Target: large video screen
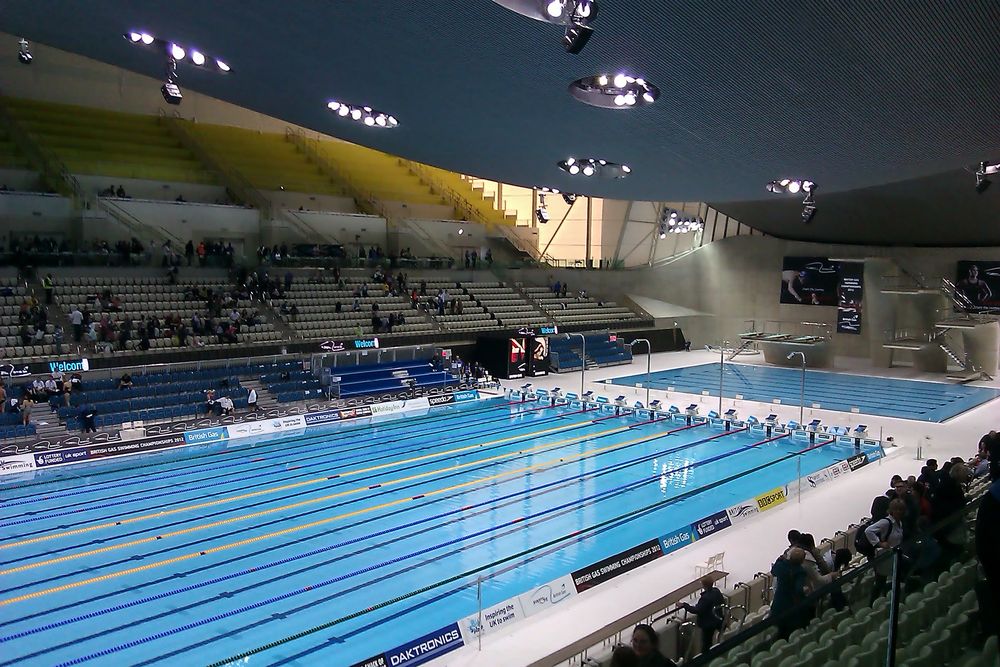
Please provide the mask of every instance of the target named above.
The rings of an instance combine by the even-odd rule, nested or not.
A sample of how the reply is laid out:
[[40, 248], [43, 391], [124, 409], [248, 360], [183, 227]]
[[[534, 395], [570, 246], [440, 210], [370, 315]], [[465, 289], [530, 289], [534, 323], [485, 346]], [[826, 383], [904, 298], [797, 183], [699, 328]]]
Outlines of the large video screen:
[[974, 313], [989, 313], [1000, 314], [1000, 262], [988, 261], [958, 261], [955, 285], [956, 289], [956, 309]]
[[837, 307], [838, 302], [839, 265], [823, 257], [785, 257], [783, 262], [780, 301], [784, 304], [796, 304]]

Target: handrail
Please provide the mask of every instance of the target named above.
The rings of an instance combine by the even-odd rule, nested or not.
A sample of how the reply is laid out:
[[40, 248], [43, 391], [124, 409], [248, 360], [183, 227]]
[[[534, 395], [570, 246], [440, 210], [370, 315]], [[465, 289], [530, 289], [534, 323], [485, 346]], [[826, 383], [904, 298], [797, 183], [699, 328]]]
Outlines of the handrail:
[[6, 104], [6, 97], [0, 90], [0, 118], [20, 151], [40, 169], [41, 175], [45, 183], [61, 194], [70, 196], [76, 208], [85, 208], [88, 198], [78, 180], [69, 172], [68, 168], [56, 154], [36, 142], [27, 130], [25, 130]]
[[115, 203], [105, 198], [98, 197], [96, 200], [98, 208], [106, 213], [131, 231], [137, 238], [141, 239], [144, 231], [150, 231], [162, 239], [177, 244], [175, 247], [177, 252], [181, 252], [185, 241], [160, 227], [144, 223], [138, 218]]
[[[564, 647], [550, 653], [545, 656], [530, 663], [528, 667], [547, 667], [568, 661], [583, 654], [590, 649], [631, 628], [636, 624], [682, 601], [701, 590], [703, 586], [700, 577], [670, 592], [634, 611], [622, 616], [604, 627], [585, 636]], [[716, 581], [726, 578], [729, 573], [716, 570], [706, 575]]]
[[285, 127], [285, 138], [302, 152], [308, 159], [316, 164], [320, 170], [333, 180], [347, 187], [349, 193], [362, 209], [368, 208], [367, 213], [378, 215], [389, 221], [395, 221], [388, 210], [374, 194], [359, 186], [348, 173], [340, 168], [316, 149], [312, 142], [318, 142], [318, 140], [308, 138], [300, 129]]
[[235, 199], [251, 206], [259, 211], [262, 216], [269, 220], [272, 216], [272, 207], [270, 201], [254, 188], [246, 178], [236, 169], [217, 156], [212, 154], [202, 146], [200, 141], [183, 125], [183, 119], [176, 115], [168, 115], [160, 108], [160, 118], [182, 146], [194, 154], [196, 158], [219, 178]]

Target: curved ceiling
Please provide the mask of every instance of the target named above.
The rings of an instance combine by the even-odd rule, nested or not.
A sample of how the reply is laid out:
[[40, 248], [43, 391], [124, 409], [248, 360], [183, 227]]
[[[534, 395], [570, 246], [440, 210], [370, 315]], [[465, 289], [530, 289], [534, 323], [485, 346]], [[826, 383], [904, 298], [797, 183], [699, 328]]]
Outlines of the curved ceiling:
[[[4, 31], [144, 74], [161, 76], [163, 59], [122, 39], [122, 32], [138, 28], [224, 57], [234, 69], [225, 77], [180, 67], [180, 85], [254, 110], [354, 142], [457, 171], [522, 185], [540, 185], [617, 199], [703, 201], [750, 216], [743, 221], [780, 236], [847, 241], [822, 221], [835, 221], [834, 193], [953, 172], [1000, 154], [1000, 4], [993, 0], [887, 0], [883, 2], [756, 0], [725, 2], [658, 0], [603, 0], [590, 44], [575, 57], [562, 51], [560, 27], [529, 19], [488, 0], [428, 0], [413, 2], [303, 0], [287, 3], [258, 0], [94, 0], [86, 3], [49, 0], [6, 0]], [[655, 105], [626, 111], [600, 109], [580, 103], [566, 92], [570, 81], [602, 71], [625, 71], [656, 82], [663, 93]], [[781, 213], [794, 203], [766, 199], [765, 182], [787, 175], [817, 181], [820, 211], [811, 227]], [[394, 132], [379, 132], [334, 118], [325, 106], [330, 98], [364, 104], [393, 113], [401, 123]], [[575, 178], [559, 171], [556, 162], [570, 156], [595, 156], [632, 166], [630, 178], [613, 181]], [[979, 201], [993, 201], [995, 218], [998, 184]], [[862, 232], [850, 237], [867, 243], [875, 237]], [[961, 196], [976, 197], [971, 185], [962, 185]]]

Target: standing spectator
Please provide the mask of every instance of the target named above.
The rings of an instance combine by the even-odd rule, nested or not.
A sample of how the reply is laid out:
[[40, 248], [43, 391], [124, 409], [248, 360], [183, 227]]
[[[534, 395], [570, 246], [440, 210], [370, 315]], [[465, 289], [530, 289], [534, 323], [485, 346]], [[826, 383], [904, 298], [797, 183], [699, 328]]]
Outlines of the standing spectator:
[[83, 430], [84, 433], [91, 432], [97, 432], [95, 416], [96, 418], [96, 411], [92, 405], [85, 405], [81, 411], [81, 418]]
[[[931, 503], [931, 524], [936, 524], [962, 510], [966, 504], [966, 498], [963, 486], [969, 479], [969, 469], [963, 464], [953, 464], [950, 469], [948, 477], [940, 482]], [[935, 537], [948, 557], [956, 555], [962, 550], [966, 540], [964, 523], [960, 521], [956, 523], [951, 522], [936, 533]]]
[[22, 401], [20, 406], [22, 418], [22, 424], [26, 426], [30, 425], [32, 409], [34, 401], [32, 398], [25, 397]]
[[658, 636], [651, 626], [644, 624], [639, 624], [634, 628], [630, 646], [638, 657], [640, 667], [676, 667], [675, 663], [663, 656], [658, 647]]
[[195, 252], [193, 241], [189, 239], [185, 246], [185, 255], [187, 262], [187, 266], [191, 266]]
[[437, 297], [437, 312], [438, 316], [444, 316], [445, 312], [445, 307], [447, 299], [446, 293], [442, 290], [439, 290]]
[[204, 241], [201, 241], [198, 245], [196, 251], [199, 261], [200, 266], [205, 266], [207, 251]]
[[991, 634], [1000, 636], [1000, 530], [996, 527], [1000, 526], [1000, 458], [1000, 445], [989, 446], [988, 456], [991, 464], [989, 474], [992, 482], [982, 499], [976, 519], [975, 534], [975, 546], [976, 554], [985, 575], [985, 584], [977, 587], [977, 595], [980, 609], [983, 613], [984, 629]]
[[255, 388], [251, 387], [248, 394], [248, 409], [253, 412], [256, 412], [258, 409], [258, 396], [257, 392]]
[[130, 389], [133, 385], [133, 381], [129, 373], [125, 372], [118, 380], [116, 386], [120, 390]]
[[54, 286], [52, 274], [48, 272], [42, 280], [42, 286], [45, 292], [46, 305], [51, 305], [53, 301]]
[[936, 459], [927, 459], [926, 463], [923, 467], [917, 481], [927, 486], [931, 483], [931, 479], [935, 476], [938, 470], [938, 463]]
[[54, 327], [53, 334], [53, 341], [57, 355], [63, 354], [62, 345], [64, 341], [64, 330], [61, 324], [57, 323]]
[[284, 278], [284, 288], [286, 292], [290, 290], [292, 286], [293, 282], [293, 275], [290, 270], [285, 273]]
[[493, 259], [492, 252], [490, 248], [488, 248], [484, 256], [484, 260], [487, 262], [488, 268], [492, 268], [493, 264]]
[[[879, 551], [897, 547], [903, 540], [903, 529], [902, 524], [906, 511], [906, 505], [904, 501], [898, 498], [890, 501], [888, 509], [888, 516], [874, 522], [864, 530], [864, 536], [875, 550], [872, 555], [868, 555], [869, 561], [875, 560]], [[892, 559], [884, 559], [875, 566], [874, 582], [871, 597], [871, 603], [885, 592], [887, 579], [891, 571], [892, 565]]]
[[804, 600], [807, 583], [807, 575], [803, 566], [805, 558], [805, 551], [798, 547], [793, 547], [775, 561], [771, 569], [771, 573], [774, 577], [774, 592], [769, 613], [769, 618], [780, 618], [776, 623], [778, 630], [778, 636], [783, 639], [787, 639], [793, 630], [803, 626], [802, 620], [796, 614], [787, 617], [786, 613]]
[[707, 653], [714, 642], [715, 633], [723, 629], [723, 606], [725, 602], [725, 598], [721, 591], [716, 587], [713, 578], [706, 576], [701, 579], [702, 593], [698, 601], [695, 605], [683, 602], [678, 606], [696, 615], [696, 625], [701, 630], [702, 640], [702, 653]]

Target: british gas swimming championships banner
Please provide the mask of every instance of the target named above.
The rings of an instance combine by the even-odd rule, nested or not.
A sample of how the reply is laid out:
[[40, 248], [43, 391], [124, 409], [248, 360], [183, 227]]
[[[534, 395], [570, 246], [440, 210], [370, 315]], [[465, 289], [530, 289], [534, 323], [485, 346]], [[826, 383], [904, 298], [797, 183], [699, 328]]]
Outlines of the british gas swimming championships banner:
[[837, 291], [838, 301], [838, 312], [837, 333], [861, 334], [862, 318], [863, 282], [864, 263], [858, 262], [845, 262], [840, 264], [838, 287]]

